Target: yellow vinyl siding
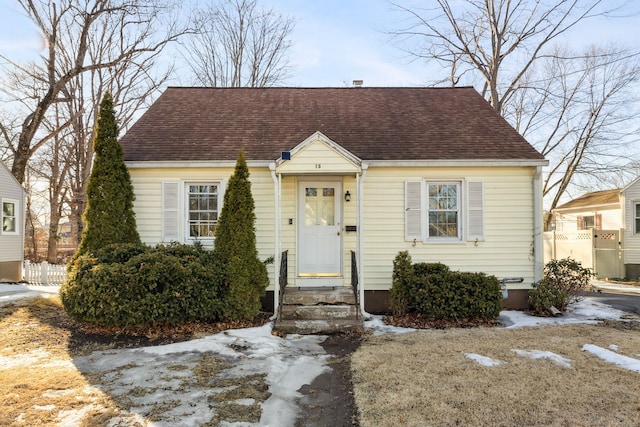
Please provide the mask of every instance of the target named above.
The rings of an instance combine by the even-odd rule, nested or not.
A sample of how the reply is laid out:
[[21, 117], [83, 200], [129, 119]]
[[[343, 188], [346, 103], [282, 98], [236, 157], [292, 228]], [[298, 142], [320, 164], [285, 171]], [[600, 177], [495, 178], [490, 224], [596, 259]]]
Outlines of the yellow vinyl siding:
[[[180, 187], [179, 208], [179, 225], [181, 241], [184, 241], [185, 215], [184, 186], [185, 182], [197, 182], [218, 181], [223, 183], [222, 191], [226, 190], [226, 184], [235, 169], [231, 168], [200, 168], [135, 168], [129, 169], [136, 197], [134, 204], [138, 229], [143, 242], [150, 245], [156, 245], [162, 241], [162, 182], [178, 182]], [[274, 255], [274, 241], [275, 235], [274, 228], [275, 214], [274, 199], [274, 184], [268, 168], [250, 168], [250, 177], [255, 204], [256, 224], [256, 241], [259, 257], [263, 260]], [[270, 284], [273, 285], [273, 266], [268, 266]]]
[[293, 157], [292, 160], [286, 161], [279, 166], [278, 172], [285, 174], [317, 174], [319, 175], [328, 173], [335, 174], [352, 174], [356, 172], [357, 168], [353, 163], [319, 140], [317, 140], [307, 146]]
[[[415, 262], [441, 262], [448, 265], [454, 270], [483, 272], [501, 277], [525, 277], [524, 287], [528, 287], [533, 281], [533, 177], [534, 169], [512, 168], [381, 168], [369, 167], [365, 182], [365, 214], [364, 225], [365, 271], [366, 289], [381, 290], [390, 288], [393, 259], [400, 250], [408, 250]], [[465, 240], [448, 243], [436, 243], [417, 241], [415, 246], [404, 239], [404, 181], [421, 179], [479, 181], [484, 183], [484, 240], [477, 243]], [[462, 235], [467, 235], [464, 229]]]

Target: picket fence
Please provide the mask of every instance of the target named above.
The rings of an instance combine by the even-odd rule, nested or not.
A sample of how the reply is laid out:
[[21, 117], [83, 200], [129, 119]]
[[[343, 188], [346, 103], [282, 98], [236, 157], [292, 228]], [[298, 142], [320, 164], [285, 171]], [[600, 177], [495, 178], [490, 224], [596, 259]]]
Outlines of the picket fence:
[[50, 264], [46, 262], [36, 263], [32, 263], [27, 260], [24, 263], [23, 270], [24, 280], [30, 284], [39, 285], [61, 285], [64, 281], [66, 277], [66, 265], [62, 265]]

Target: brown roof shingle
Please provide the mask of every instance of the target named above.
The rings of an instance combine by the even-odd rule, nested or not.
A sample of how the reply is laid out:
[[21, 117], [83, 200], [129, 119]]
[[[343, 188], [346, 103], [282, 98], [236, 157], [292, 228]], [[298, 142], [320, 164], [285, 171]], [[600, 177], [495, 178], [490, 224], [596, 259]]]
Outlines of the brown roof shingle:
[[557, 207], [555, 210], [567, 209], [584, 207], [595, 206], [599, 206], [613, 204], [620, 204], [620, 189], [613, 189], [611, 190], [605, 190], [586, 193], [572, 200]]
[[453, 160], [458, 159], [543, 160], [542, 156], [519, 134], [472, 88], [180, 88], [172, 87], [167, 89], [121, 139], [126, 161], [235, 160], [239, 149], [243, 147], [247, 160], [276, 160], [282, 151], [290, 150], [318, 130], [362, 160]]

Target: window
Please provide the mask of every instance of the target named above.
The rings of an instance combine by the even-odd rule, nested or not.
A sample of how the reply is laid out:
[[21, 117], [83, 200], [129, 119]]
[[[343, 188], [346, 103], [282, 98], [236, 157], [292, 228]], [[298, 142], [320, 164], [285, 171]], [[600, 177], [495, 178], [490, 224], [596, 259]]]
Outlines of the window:
[[582, 228], [578, 227], [581, 230], [588, 230], [594, 228], [596, 228], [596, 217], [592, 215], [588, 216], [583, 216], [582, 219]]
[[428, 242], [479, 241], [484, 240], [484, 184], [480, 181], [442, 181], [405, 181], [405, 240], [414, 242], [421, 241]]
[[635, 204], [634, 214], [635, 224], [635, 234], [640, 234], [640, 202], [636, 203]]
[[432, 238], [460, 238], [460, 202], [459, 198], [460, 190], [460, 184], [456, 183], [427, 183], [427, 190], [428, 197], [427, 208], [428, 223], [427, 232], [427, 239]]
[[17, 215], [17, 210], [16, 208], [18, 204], [17, 201], [9, 200], [2, 200], [2, 234], [18, 233], [17, 224], [18, 224]]
[[187, 184], [188, 202], [188, 238], [193, 239], [206, 238], [210, 239], [214, 238], [215, 228], [218, 220], [219, 188], [217, 184], [203, 184]]

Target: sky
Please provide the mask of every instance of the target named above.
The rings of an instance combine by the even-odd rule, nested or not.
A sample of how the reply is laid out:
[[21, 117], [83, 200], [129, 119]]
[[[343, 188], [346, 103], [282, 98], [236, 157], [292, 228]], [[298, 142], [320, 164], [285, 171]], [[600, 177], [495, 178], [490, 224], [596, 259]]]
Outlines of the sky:
[[[286, 85], [300, 87], [337, 87], [350, 86], [353, 80], [363, 80], [365, 86], [421, 86], [432, 85], [441, 69], [435, 65], [427, 66], [424, 62], [414, 61], [403, 51], [392, 43], [386, 32], [400, 25], [408, 17], [384, 0], [260, 0], [258, 4], [294, 19], [296, 24], [292, 38], [293, 44], [291, 57], [294, 70]], [[613, 19], [598, 19], [577, 27], [561, 40], [575, 46], [598, 42], [608, 41], [636, 46], [640, 45], [640, 4], [631, 1], [631, 6], [618, 15], [630, 15]], [[0, 0], [0, 53], [10, 55], [38, 55], [43, 46], [43, 42], [34, 25], [22, 15], [16, 0]], [[398, 0], [404, 4], [425, 4], [416, 0]]]
[[[160, 427], [175, 425], [176, 417], [185, 425], [198, 425], [211, 417], [211, 408], [203, 393], [210, 393], [185, 381], [204, 353], [224, 359], [228, 366], [224, 371], [224, 377], [241, 381], [242, 377], [264, 376], [270, 395], [261, 405], [261, 417], [259, 423], [224, 423], [231, 427], [293, 426], [300, 413], [298, 403], [302, 395], [299, 391], [303, 385], [312, 383], [316, 377], [331, 369], [331, 357], [320, 345], [328, 337], [320, 335], [289, 335], [284, 338], [271, 334], [273, 326], [269, 323], [261, 327], [230, 330], [184, 342], [150, 347], [97, 351], [84, 356], [75, 357], [72, 361], [57, 359], [43, 350], [16, 356], [0, 356], [0, 369], [31, 365], [59, 367], [66, 363], [70, 369], [77, 369], [86, 374], [101, 377], [100, 386], [110, 395], [129, 396], [131, 407], [120, 413], [122, 425], [137, 422], [141, 425]], [[547, 318], [535, 317], [519, 311], [502, 311], [498, 320], [508, 328], [536, 327], [583, 323], [594, 324], [603, 319], [619, 320], [628, 314], [603, 304], [586, 299], [577, 304], [573, 310], [560, 317]], [[640, 354], [623, 354], [614, 341], [606, 349], [587, 342], [581, 349], [604, 361], [636, 373], [640, 373]], [[0, 304], [38, 295], [55, 295], [60, 288], [36, 286], [0, 284]], [[557, 353], [541, 348], [526, 349], [514, 348], [512, 352], [525, 359], [545, 359], [571, 370], [573, 361]], [[374, 335], [406, 333], [416, 331], [409, 328], [398, 328], [385, 325], [381, 316], [375, 316], [364, 324]], [[506, 362], [482, 354], [465, 352], [464, 356], [490, 369]], [[60, 416], [62, 425], [79, 425], [84, 414], [83, 410], [63, 412]], [[153, 411], [155, 420], [147, 423], [146, 415], [154, 408], [165, 407], [162, 402], [171, 402], [165, 412]], [[236, 399], [229, 403], [239, 405], [254, 405], [254, 399]], [[610, 286], [603, 282], [596, 282], [596, 286]], [[41, 409], [55, 410], [54, 406]], [[85, 390], [89, 396], [93, 390]]]

